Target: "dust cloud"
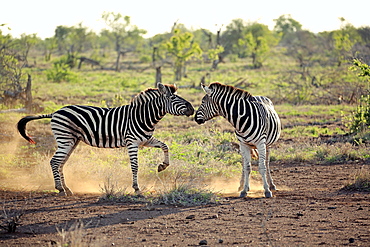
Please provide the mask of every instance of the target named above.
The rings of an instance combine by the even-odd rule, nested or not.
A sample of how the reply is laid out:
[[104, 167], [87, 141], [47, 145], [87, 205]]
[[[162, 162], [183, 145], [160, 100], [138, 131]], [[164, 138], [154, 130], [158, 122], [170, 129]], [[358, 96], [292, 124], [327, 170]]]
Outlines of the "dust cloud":
[[[114, 186], [114, 189], [124, 191], [129, 193], [133, 192], [132, 185], [132, 175], [128, 159], [127, 154], [106, 150], [98, 149], [94, 149], [90, 147], [78, 147], [72, 155], [64, 167], [64, 173], [67, 186], [75, 193], [94, 194], [102, 194], [106, 185]], [[0, 168], [0, 188], [5, 190], [20, 191], [24, 192], [29, 191], [55, 191], [51, 168], [49, 163], [53, 153], [35, 156], [22, 155], [22, 144], [24, 147], [24, 140], [20, 138], [14, 138], [6, 145], [0, 147], [3, 152], [11, 157], [17, 157], [15, 162], [10, 158], [7, 165], [6, 161]], [[144, 165], [140, 169], [144, 168], [139, 174], [139, 186], [145, 191], [160, 192], [174, 185], [169, 176], [173, 173], [170, 172], [161, 179], [162, 174], [150, 172]], [[211, 191], [226, 196], [240, 196], [238, 190], [240, 177], [225, 178], [223, 177], [213, 177], [204, 182], [202, 186]], [[252, 177], [250, 183], [251, 189], [248, 194], [249, 197], [263, 197], [263, 187], [259, 175], [257, 179]], [[283, 188], [279, 187], [279, 189], [287, 190], [290, 188]], [[151, 167], [148, 169], [154, 169], [157, 167]], [[181, 170], [176, 171], [181, 174]]]

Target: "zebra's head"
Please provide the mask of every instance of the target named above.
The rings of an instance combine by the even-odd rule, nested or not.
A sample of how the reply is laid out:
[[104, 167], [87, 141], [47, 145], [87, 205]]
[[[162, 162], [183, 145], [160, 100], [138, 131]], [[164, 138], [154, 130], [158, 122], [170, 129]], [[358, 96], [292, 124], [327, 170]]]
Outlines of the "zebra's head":
[[190, 116], [194, 114], [194, 109], [192, 105], [187, 101], [181, 97], [176, 94], [176, 92], [177, 88], [175, 86], [163, 85], [162, 83], [158, 83], [158, 90], [164, 99], [165, 105], [165, 112], [176, 116], [183, 115]]
[[202, 124], [211, 119], [217, 116], [219, 116], [219, 110], [218, 106], [214, 101], [212, 97], [213, 90], [211, 86], [209, 87], [206, 86], [202, 84], [201, 86], [206, 93], [207, 94], [203, 97], [202, 102], [195, 114], [195, 120], [198, 124]]

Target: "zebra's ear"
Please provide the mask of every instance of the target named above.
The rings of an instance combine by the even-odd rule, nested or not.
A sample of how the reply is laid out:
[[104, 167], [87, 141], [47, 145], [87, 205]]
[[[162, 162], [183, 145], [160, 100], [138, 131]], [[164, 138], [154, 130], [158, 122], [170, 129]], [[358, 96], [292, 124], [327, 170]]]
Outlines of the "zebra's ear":
[[165, 86], [160, 82], [158, 82], [157, 85], [158, 89], [161, 94], [166, 94], [167, 92], [167, 90]]
[[158, 89], [161, 94], [166, 95], [169, 97], [172, 93], [171, 94], [171, 90], [169, 90], [166, 86], [159, 82], [158, 81], [157, 87], [158, 85]]
[[210, 95], [212, 92], [212, 90], [208, 87], [206, 86], [202, 83], [201, 85], [206, 94]]

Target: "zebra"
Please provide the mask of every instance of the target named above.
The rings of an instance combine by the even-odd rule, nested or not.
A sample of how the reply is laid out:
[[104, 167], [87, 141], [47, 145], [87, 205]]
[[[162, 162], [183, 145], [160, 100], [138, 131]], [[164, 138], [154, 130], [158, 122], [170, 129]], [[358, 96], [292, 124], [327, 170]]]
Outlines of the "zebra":
[[218, 82], [213, 82], [208, 87], [202, 84], [202, 87], [206, 94], [203, 98], [200, 106], [195, 115], [195, 120], [198, 124], [202, 124], [211, 119], [217, 116], [221, 116], [228, 120], [235, 129], [236, 136], [240, 143], [240, 152], [243, 158], [243, 166], [242, 175], [238, 191], [241, 191], [240, 197], [245, 197], [249, 189], [249, 178], [251, 170], [251, 157], [257, 148], [259, 160], [258, 163], [259, 171], [262, 177], [265, 194], [265, 197], [272, 197], [271, 190], [275, 191], [276, 187], [273, 182], [271, 175], [269, 166], [270, 146], [277, 141], [280, 136], [281, 130], [281, 123], [278, 115], [274, 109], [273, 103], [267, 97], [261, 96], [253, 96], [247, 91], [230, 86], [222, 84]]
[[194, 114], [194, 108], [189, 102], [176, 94], [177, 88], [173, 85], [166, 85], [158, 83], [158, 89], [148, 89], [138, 94], [131, 100], [130, 104], [114, 108], [103, 108], [91, 106], [75, 105], [66, 106], [53, 113], [49, 114], [34, 116], [26, 116], [19, 120], [17, 127], [20, 135], [32, 144], [36, 144], [34, 140], [26, 134], [26, 124], [30, 121], [37, 119], [47, 118], [51, 118], [51, 128], [57, 143], [57, 149], [50, 162], [53, 174], [55, 184], [55, 188], [59, 191], [59, 195], [73, 195], [72, 191], [66, 185], [63, 174], [63, 167], [73, 151], [81, 140], [91, 146], [101, 148], [114, 148], [127, 147], [130, 161], [133, 179], [132, 186], [136, 193], [140, 194], [138, 182], [138, 148], [141, 146], [161, 148], [164, 153], [164, 162], [158, 165], [158, 172], [165, 170], [169, 165], [169, 149], [167, 145], [153, 137], [155, 126], [167, 113], [177, 116], [183, 115], [190, 116]]

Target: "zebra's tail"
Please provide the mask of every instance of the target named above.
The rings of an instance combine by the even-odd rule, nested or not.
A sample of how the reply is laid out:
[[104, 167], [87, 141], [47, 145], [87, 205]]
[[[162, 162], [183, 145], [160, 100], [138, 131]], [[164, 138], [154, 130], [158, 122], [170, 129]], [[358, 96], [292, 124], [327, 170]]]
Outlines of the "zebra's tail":
[[17, 128], [21, 136], [25, 139], [30, 143], [32, 144], [36, 144], [36, 143], [31, 137], [26, 134], [26, 124], [30, 121], [38, 119], [47, 118], [52, 118], [52, 114], [44, 114], [46, 115], [31, 116], [27, 116], [19, 120], [18, 125], [17, 123]]

